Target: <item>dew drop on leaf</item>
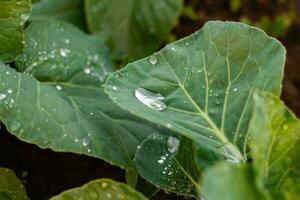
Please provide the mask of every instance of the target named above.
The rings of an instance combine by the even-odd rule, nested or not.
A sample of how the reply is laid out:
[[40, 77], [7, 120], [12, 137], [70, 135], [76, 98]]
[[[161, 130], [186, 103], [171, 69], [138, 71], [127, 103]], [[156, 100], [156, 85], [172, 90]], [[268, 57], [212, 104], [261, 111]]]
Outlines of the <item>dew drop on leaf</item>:
[[86, 68], [85, 70], [84, 68], [84, 73], [86, 74], [90, 74], [91, 73], [91, 69], [90, 68]]
[[10, 125], [11, 132], [12, 131], [18, 131], [21, 127], [21, 123], [18, 121], [12, 121]]
[[85, 147], [87, 147], [89, 144], [90, 143], [88, 139], [83, 139], [82, 141], [82, 145]]
[[175, 153], [177, 151], [180, 144], [180, 140], [175, 137], [170, 136], [167, 141], [167, 148], [170, 153]]
[[11, 94], [13, 91], [10, 87], [7, 91], [7, 93]]
[[157, 57], [153, 55], [149, 57], [149, 63], [153, 65], [157, 64], [158, 62]]
[[56, 85], [56, 89], [58, 90], [62, 90], [62, 87], [60, 85]]
[[26, 13], [22, 13], [21, 16], [20, 16], [23, 21], [26, 21], [29, 17], [30, 16]]
[[6, 95], [2, 93], [0, 93], [0, 101], [6, 98]]
[[113, 86], [112, 89], [116, 91], [118, 90], [118, 87], [117, 86]]
[[165, 109], [166, 108], [166, 104], [164, 102], [165, 98], [160, 94], [154, 93], [147, 90], [143, 88], [137, 88], [134, 93], [135, 97], [142, 103], [148, 107], [158, 111], [161, 111]]

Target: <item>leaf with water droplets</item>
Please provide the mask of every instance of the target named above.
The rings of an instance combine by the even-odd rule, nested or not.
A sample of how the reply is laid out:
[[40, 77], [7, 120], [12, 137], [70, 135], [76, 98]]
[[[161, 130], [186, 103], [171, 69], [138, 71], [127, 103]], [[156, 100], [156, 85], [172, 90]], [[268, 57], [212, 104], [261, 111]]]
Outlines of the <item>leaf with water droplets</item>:
[[184, 138], [180, 140], [180, 139], [173, 136], [151, 135], [141, 143], [141, 146], [135, 156], [135, 162], [137, 167], [138, 173], [150, 182], [158, 187], [168, 191], [177, 193], [182, 195], [193, 196], [197, 196], [197, 192], [199, 188], [199, 181], [200, 171], [196, 164], [196, 151], [194, 146], [190, 140]]
[[50, 199], [51, 200], [107, 200], [147, 200], [147, 198], [145, 197], [140, 193], [131, 188], [130, 186], [123, 183], [116, 182], [112, 180], [108, 179], [98, 179], [100, 180], [95, 180], [86, 184], [81, 187], [68, 190]]
[[32, 8], [32, 13], [29, 20], [31, 21], [42, 20], [47, 20], [51, 19], [60, 20], [66, 21], [72, 23], [82, 29], [85, 30], [85, 18], [83, 9], [82, 9], [84, 5], [82, 0], [40, 0], [37, 2], [33, 3]]
[[[150, 57], [128, 64], [125, 68], [111, 75], [106, 82], [105, 90], [116, 104], [136, 115], [180, 134], [195, 141], [203, 155], [208, 155], [203, 162], [224, 159], [233, 162], [240, 162], [246, 159], [247, 145], [247, 134], [252, 107], [252, 97], [255, 90], [269, 91], [279, 96], [285, 56], [285, 49], [276, 39], [268, 37], [264, 32], [256, 28], [237, 22], [223, 22], [215, 21], [206, 23], [201, 30], [186, 38], [168, 45], [160, 51], [154, 54], [157, 59], [155, 66], [149, 62]], [[139, 87], [154, 94], [160, 94], [164, 99], [165, 107], [161, 112], [151, 108], [133, 94]], [[111, 86], [119, 87], [118, 91], [111, 90]], [[122, 72], [129, 75], [121, 77]]]
[[0, 168], [0, 199], [3, 200], [29, 200], [29, 198], [28, 198], [24, 187], [21, 182], [11, 170], [3, 168]]
[[[42, 148], [50, 148], [56, 151], [71, 152], [97, 157], [124, 168], [134, 168], [132, 159], [139, 142], [157, 130], [157, 128], [125, 111], [115, 105], [104, 92], [101, 86], [107, 75], [111, 72], [112, 68], [107, 49], [100, 38], [86, 35], [75, 27], [65, 22], [48, 21], [32, 22], [26, 30], [26, 45], [25, 50], [16, 63], [17, 70], [27, 73], [18, 73], [10, 68], [0, 64], [0, 75], [1, 81], [0, 92], [7, 96], [0, 101], [0, 118], [10, 132], [23, 141], [36, 144]], [[69, 49], [64, 51], [68, 56], [61, 56], [61, 49]], [[91, 69], [90, 73], [84, 73], [87, 66]]]
[[91, 32], [106, 34], [109, 38], [109, 42], [114, 54], [119, 58], [123, 58], [127, 56], [131, 59], [140, 58], [158, 49], [166, 38], [175, 24], [180, 13], [183, 2], [182, 0], [159, 0], [161, 1], [153, 0], [142, 1], [122, 0], [85, 0], [87, 19], [87, 25]]
[[251, 138], [250, 143], [253, 166], [257, 175], [256, 182], [261, 191], [267, 191], [275, 200], [300, 199], [300, 170], [299, 163], [300, 141], [300, 121], [284, 104], [279, 98], [271, 94], [259, 92], [254, 95], [254, 111], [250, 126], [250, 130]]
[[[247, 143], [249, 122], [252, 110], [253, 98], [253, 91], [258, 90], [268, 91], [276, 95], [280, 94], [281, 84], [285, 55], [285, 49], [276, 39], [268, 37], [265, 33], [258, 29], [238, 22], [224, 22], [215, 21], [206, 23], [201, 30], [186, 38], [168, 45], [160, 51], [153, 54], [157, 59], [155, 66], [149, 61], [149, 57], [129, 64], [123, 69], [111, 75], [106, 82], [105, 91], [116, 104], [130, 112], [151, 122], [171, 130], [195, 142], [198, 154], [197, 163], [206, 168], [217, 160], [227, 160], [234, 163], [242, 162], [247, 159]], [[137, 98], [134, 94], [139, 87], [156, 94], [160, 94], [164, 99], [165, 108], [160, 111], [151, 108]], [[161, 186], [159, 177], [154, 176], [148, 176], [146, 170], [139, 173], [147, 179], [157, 178], [156, 186]], [[151, 171], [155, 162], [163, 162], [160, 160], [152, 160], [148, 166], [144, 165]], [[111, 90], [111, 86], [119, 87], [118, 91]], [[121, 77], [122, 72], [129, 75]]]
[[[33, 22], [25, 29], [25, 38], [26, 42], [24, 52], [17, 60], [17, 67], [19, 71], [23, 71], [34, 75], [38, 77], [48, 77], [48, 79], [44, 78], [43, 81], [55, 82], [64, 81], [79, 82], [82, 84], [97, 84], [100, 86], [105, 80], [107, 76], [111, 73], [113, 69], [108, 50], [104, 42], [101, 38], [88, 35], [72, 25], [65, 22], [47, 20]], [[57, 89], [61, 91], [61, 86], [58, 84]], [[85, 73], [88, 68], [90, 73]]]
[[24, 41], [23, 26], [29, 17], [31, 9], [31, 5], [30, 0], [7, 0], [3, 1], [0, 1], [0, 13], [1, 11], [0, 20], [1, 21], [0, 28], [0, 60], [4, 62], [10, 62], [14, 60], [16, 56], [17, 56], [22, 52], [24, 44], [23, 43]]

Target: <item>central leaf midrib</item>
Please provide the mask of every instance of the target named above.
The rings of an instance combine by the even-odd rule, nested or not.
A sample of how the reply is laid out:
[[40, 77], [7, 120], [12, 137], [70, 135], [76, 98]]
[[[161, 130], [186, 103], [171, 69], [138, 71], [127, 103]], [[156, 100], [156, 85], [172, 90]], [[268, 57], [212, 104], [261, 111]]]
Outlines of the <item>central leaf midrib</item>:
[[203, 111], [193, 99], [189, 94], [177, 75], [165, 57], [163, 53], [162, 56], [162, 57], [166, 63], [169, 68], [175, 76], [177, 80], [179, 87], [181, 88], [185, 95], [196, 109], [197, 110], [200, 117], [204, 118], [214, 131], [215, 136], [225, 145], [230, 145], [228, 149], [231, 154], [236, 158], [239, 160], [241, 160], [244, 158], [243, 157], [239, 149], [235, 148], [237, 147], [231, 143], [228, 139], [223, 131], [219, 129], [213, 121], [206, 112]]

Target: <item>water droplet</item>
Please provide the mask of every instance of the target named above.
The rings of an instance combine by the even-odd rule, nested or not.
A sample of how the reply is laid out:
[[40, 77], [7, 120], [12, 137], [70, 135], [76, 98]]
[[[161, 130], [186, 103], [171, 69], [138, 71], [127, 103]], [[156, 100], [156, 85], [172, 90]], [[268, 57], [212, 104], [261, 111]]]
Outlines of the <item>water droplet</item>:
[[153, 55], [149, 57], [149, 60], [150, 64], [154, 65], [158, 63], [157, 57]]
[[233, 90], [235, 93], [238, 89], [237, 88], [233, 88]]
[[164, 102], [165, 98], [160, 94], [157, 94], [149, 91], [143, 88], [137, 88], [134, 94], [137, 99], [142, 103], [148, 107], [158, 111], [161, 111], [165, 109], [166, 108], [166, 104]]
[[9, 88], [7, 91], [7, 93], [11, 94], [13, 91], [13, 89]]
[[63, 57], [67, 57], [70, 52], [70, 50], [66, 49], [62, 49], [64, 48], [60, 49], [60, 55]]
[[88, 139], [83, 139], [82, 144], [84, 147], [87, 147], [90, 143]]
[[20, 17], [21, 17], [22, 20], [26, 21], [29, 17], [30, 16], [26, 13], [22, 13]]
[[172, 124], [168, 123], [167, 122], [166, 127], [170, 129], [171, 127], [172, 129]]
[[89, 68], [85, 68], [84, 71], [85, 74], [90, 74], [91, 73], [91, 69]]
[[118, 90], [118, 87], [114, 86], [111, 88], [116, 91]]
[[167, 141], [167, 148], [170, 153], [175, 153], [177, 151], [180, 144], [180, 140], [175, 137], [170, 136]]
[[2, 93], [0, 93], [0, 101], [6, 98], [6, 95]]
[[159, 164], [163, 164], [164, 162], [164, 160], [160, 159], [158, 161]]
[[60, 85], [56, 85], [56, 89], [58, 90], [62, 90], [62, 87]]
[[18, 121], [12, 121], [12, 124], [11, 122], [10, 127], [11, 131], [18, 131], [21, 127], [21, 123]]
[[65, 43], [68, 44], [70, 43], [70, 40], [69, 39], [65, 39]]

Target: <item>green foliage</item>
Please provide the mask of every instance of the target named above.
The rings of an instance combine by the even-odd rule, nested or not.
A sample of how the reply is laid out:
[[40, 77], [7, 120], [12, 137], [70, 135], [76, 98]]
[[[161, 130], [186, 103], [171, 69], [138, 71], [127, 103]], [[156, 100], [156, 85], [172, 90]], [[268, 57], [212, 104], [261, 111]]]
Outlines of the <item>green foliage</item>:
[[255, 102], [254, 111], [250, 128], [252, 139], [251, 144], [253, 163], [254, 168], [257, 175], [256, 181], [261, 191], [267, 191], [274, 199], [279, 200], [289, 199], [292, 197], [300, 197], [300, 172], [298, 156], [300, 149], [300, 122], [290, 110], [286, 108], [282, 102], [270, 94], [266, 93], [259, 93], [254, 96]]
[[89, 183], [79, 188], [77, 188], [66, 191], [59, 195], [55, 197], [51, 198], [51, 200], [79, 200], [83, 199], [94, 200], [112, 200], [110, 199], [117, 200], [146, 200], [146, 198], [141, 194], [131, 188], [127, 185], [120, 183], [107, 179], [99, 179], [101, 180], [96, 180]]
[[140, 0], [135, 1], [133, 0], [85, 0], [88, 28], [93, 33], [101, 33], [109, 36], [109, 44], [116, 58], [119, 59], [129, 57], [130, 60], [142, 57], [148, 55], [159, 48], [168, 35], [175, 24], [181, 10], [182, 0], [164, 0], [160, 1], [154, 0], [146, 0], [148, 1]]
[[[22, 28], [29, 15], [31, 4], [27, 1], [0, 1], [0, 41], [0, 119], [10, 133], [23, 141], [59, 152], [70, 152], [102, 159], [125, 170], [127, 185], [106, 179], [95, 180], [79, 188], [70, 189], [51, 200], [117, 199], [144, 200], [144, 196], [133, 189], [134, 187], [149, 197], [161, 189], [183, 195], [206, 200], [257, 200], [295, 200], [300, 198], [300, 174], [298, 160], [300, 124], [298, 119], [279, 100], [286, 50], [277, 40], [268, 36], [261, 30], [241, 23], [213, 21], [205, 24], [203, 28], [190, 36], [170, 44], [153, 54], [167, 39], [175, 41], [176, 36], [167, 38], [181, 11], [183, 0], [143, 1], [90, 0], [80, 1], [34, 1], [32, 14], [25, 30], [25, 39]], [[0, 199], [27, 199], [25, 190], [12, 172], [0, 168]], [[292, 18], [278, 17], [278, 25], [274, 29], [277, 35], [291, 23]], [[192, 8], [187, 6], [181, 13], [192, 20], [196, 20], [197, 15]], [[120, 70], [115, 70], [126, 61], [142, 58], [129, 64]], [[239, 10], [238, 1], [231, 1], [231, 9]], [[83, 31], [88, 29], [92, 34]], [[8, 66], [3, 62], [11, 62]], [[149, 57], [141, 58], [152, 53]]]
[[16, 56], [20, 54], [22, 50], [24, 43], [23, 27], [26, 21], [29, 17], [31, 8], [30, 0], [1, 0], [0, 3], [0, 60], [3, 62], [10, 62], [14, 60]]
[[11, 170], [3, 168], [0, 168], [0, 199], [3, 200], [29, 200], [28, 196], [27, 198], [26, 192], [22, 184]]
[[30, 17], [30, 21], [37, 20], [54, 19], [59, 20], [63, 20], [72, 23], [76, 25], [82, 29], [85, 30], [85, 18], [83, 8], [82, 10], [83, 4], [83, 0], [40, 0], [32, 4], [32, 13]]
[[243, 17], [241, 20], [242, 22], [253, 25], [262, 29], [272, 36], [278, 37], [283, 36], [291, 25], [295, 22], [296, 18], [296, 13], [294, 10], [290, 10], [289, 12], [277, 15], [275, 18], [276, 19], [271, 19], [267, 16], [262, 16], [259, 20], [258, 22], [254, 22], [247, 18], [248, 17]]

